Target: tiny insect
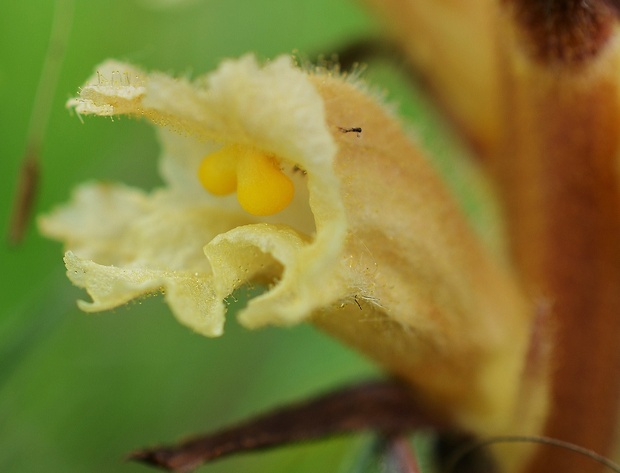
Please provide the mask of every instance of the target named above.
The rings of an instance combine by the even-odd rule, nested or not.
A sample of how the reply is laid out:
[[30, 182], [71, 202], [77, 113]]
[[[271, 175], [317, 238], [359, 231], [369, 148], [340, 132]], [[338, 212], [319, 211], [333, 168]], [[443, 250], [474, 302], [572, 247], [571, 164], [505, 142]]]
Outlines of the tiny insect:
[[306, 175], [307, 173], [308, 172], [297, 165], [294, 165], [292, 169], [293, 173], [301, 173], [302, 175]]
[[362, 128], [360, 127], [352, 127], [350, 128], [338, 127], [339, 130], [344, 133], [349, 133], [353, 132], [357, 134], [357, 137], [361, 137], [360, 136], [362, 132]]

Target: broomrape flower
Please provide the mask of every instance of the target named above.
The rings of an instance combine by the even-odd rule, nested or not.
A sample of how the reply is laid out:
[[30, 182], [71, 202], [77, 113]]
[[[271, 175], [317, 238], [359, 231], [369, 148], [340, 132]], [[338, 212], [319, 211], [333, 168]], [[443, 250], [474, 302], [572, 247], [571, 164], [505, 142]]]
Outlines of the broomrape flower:
[[[128, 64], [106, 61], [69, 104], [80, 115], [145, 117], [156, 126], [162, 149], [159, 167], [165, 186], [148, 193], [119, 184], [89, 182], [77, 188], [70, 202], [40, 219], [42, 232], [65, 243], [67, 274], [73, 283], [87, 290], [92, 300], [78, 303], [87, 312], [111, 309], [149, 293], [161, 291], [178, 321], [209, 337], [222, 335], [227, 298], [245, 283], [261, 283], [267, 288], [237, 314], [241, 323], [248, 328], [309, 322], [358, 349], [409, 383], [422, 400], [461, 427], [482, 435], [537, 432], [545, 412], [544, 368], [537, 367], [539, 347], [529, 347], [532, 311], [508, 270], [488, 255], [422, 152], [406, 136], [392, 115], [356, 82], [325, 70], [305, 71], [295, 67], [289, 57], [281, 57], [261, 67], [251, 55], [226, 61], [214, 72], [192, 82], [158, 73], [148, 74]], [[506, 465], [518, 465], [516, 457], [504, 457]]]

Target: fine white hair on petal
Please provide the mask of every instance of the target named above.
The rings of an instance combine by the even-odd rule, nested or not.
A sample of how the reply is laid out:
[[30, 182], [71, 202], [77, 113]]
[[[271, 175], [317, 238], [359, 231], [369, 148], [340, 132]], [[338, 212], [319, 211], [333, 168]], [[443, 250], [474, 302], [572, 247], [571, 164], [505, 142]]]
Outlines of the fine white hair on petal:
[[112, 116], [131, 112], [144, 95], [146, 90], [145, 86], [147, 79], [143, 71], [128, 64], [113, 60], [108, 60], [98, 66], [94, 75], [89, 78], [86, 83], [80, 90], [79, 97], [70, 99], [65, 106], [75, 109], [77, 115], [89, 115]]
[[85, 288], [92, 299], [92, 302], [78, 301], [79, 308], [87, 312], [93, 312], [111, 309], [148, 294], [163, 291], [169, 305], [179, 320], [201, 334], [211, 337], [219, 336], [223, 333], [224, 315], [223, 302], [215, 297], [210, 275], [197, 275], [191, 272], [169, 271], [142, 269], [131, 269], [100, 265], [92, 261], [79, 258], [69, 250], [64, 257], [69, 279], [78, 287]]

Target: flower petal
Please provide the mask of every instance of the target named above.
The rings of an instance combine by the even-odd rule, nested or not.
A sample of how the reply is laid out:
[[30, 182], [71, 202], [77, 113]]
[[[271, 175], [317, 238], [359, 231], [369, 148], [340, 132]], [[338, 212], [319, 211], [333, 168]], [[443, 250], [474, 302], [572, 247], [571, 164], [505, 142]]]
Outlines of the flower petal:
[[93, 299], [92, 303], [81, 302], [79, 307], [89, 312], [111, 309], [143, 295], [163, 290], [174, 313], [181, 322], [208, 336], [216, 336], [222, 333], [224, 307], [222, 297], [216, 300], [211, 281], [211, 269], [202, 247], [215, 236], [245, 222], [243, 216], [211, 207], [188, 202], [169, 192], [157, 191], [150, 195], [121, 185], [103, 184], [87, 184], [78, 188], [71, 203], [40, 219], [40, 227], [46, 234], [65, 241], [68, 249], [65, 260], [70, 278], [75, 284], [86, 289]]
[[325, 286], [325, 280], [319, 273], [312, 278], [308, 271], [312, 266], [306, 258], [314, 258], [313, 248], [309, 241], [289, 227], [280, 225], [257, 224], [237, 228], [215, 238], [205, 249], [213, 268], [214, 278], [218, 294], [223, 298], [227, 295], [243, 281], [265, 276], [272, 286], [268, 292], [251, 300], [246, 308], [238, 314], [241, 323], [250, 328], [254, 328], [269, 324], [290, 325], [298, 322], [319, 308], [333, 303], [337, 298], [342, 296], [343, 285]]
[[72, 203], [55, 209], [52, 213], [39, 217], [38, 222], [41, 231], [48, 236], [65, 242], [66, 246], [84, 258], [95, 260], [105, 264], [119, 264], [127, 258], [118, 242], [132, 222], [152, 209], [147, 196], [144, 192], [121, 185], [104, 183], [102, 184], [83, 184], [74, 190]]
[[[171, 190], [180, 200], [191, 200], [202, 205], [217, 205], [224, 212], [240, 208], [229, 198], [214, 198], [207, 195], [198, 182], [197, 169], [204, 155], [218, 146], [217, 141], [248, 145], [274, 154], [283, 160], [304, 170], [303, 178], [292, 176], [304, 183], [296, 188], [294, 205], [274, 217], [246, 218], [244, 223], [267, 222], [278, 226], [257, 226], [252, 229], [264, 228], [264, 239], [243, 230], [223, 237], [208, 247], [209, 257], [224, 267], [235, 266], [223, 260], [237, 261], [236, 252], [256, 255], [257, 263], [251, 257], [240, 267], [247, 275], [262, 258], [257, 256], [254, 247], [267, 251], [262, 245], [268, 240], [272, 242], [271, 259], [287, 256], [279, 287], [289, 288], [304, 288], [304, 297], [298, 300], [296, 312], [276, 309], [275, 302], [270, 309], [276, 323], [291, 323], [309, 315], [320, 303], [327, 303], [343, 296], [342, 287], [332, 292], [322, 290], [323, 282], [335, 271], [346, 233], [346, 221], [337, 179], [333, 171], [333, 159], [336, 153], [334, 141], [326, 125], [322, 100], [306, 74], [293, 66], [290, 57], [281, 57], [261, 68], [251, 55], [235, 61], [225, 61], [218, 70], [193, 83], [156, 73], [147, 75], [132, 67], [112, 62], [103, 63], [98, 72], [80, 92], [80, 98], [68, 102], [80, 113], [106, 114], [111, 112], [144, 116], [163, 127], [160, 132], [164, 149], [161, 170]], [[100, 78], [115, 75], [119, 77], [138, 77], [141, 85], [139, 89], [127, 80], [127, 91], [110, 87]], [[249, 325], [266, 324], [268, 319], [250, 315], [259, 307], [251, 304], [247, 309], [249, 315], [242, 319]], [[292, 239], [284, 239], [281, 224], [287, 224], [292, 230]], [[225, 298], [238, 284], [228, 284], [226, 291], [220, 289], [218, 294]], [[220, 252], [233, 243], [240, 248]], [[327, 297], [317, 298], [315, 293], [323, 293]], [[271, 300], [266, 294], [261, 301]], [[184, 247], [180, 240], [176, 246]], [[310, 213], [304, 210], [309, 205]]]
[[159, 291], [164, 291], [166, 300], [178, 319], [203, 335], [214, 337], [223, 334], [224, 312], [224, 305], [221, 299], [216, 298], [209, 276], [192, 273], [143, 269], [129, 269], [100, 265], [88, 260], [79, 258], [73, 252], [67, 252], [64, 258], [69, 279], [77, 286], [85, 288], [92, 299], [92, 302], [78, 301], [79, 308], [87, 312], [93, 312], [115, 308], [141, 296]]

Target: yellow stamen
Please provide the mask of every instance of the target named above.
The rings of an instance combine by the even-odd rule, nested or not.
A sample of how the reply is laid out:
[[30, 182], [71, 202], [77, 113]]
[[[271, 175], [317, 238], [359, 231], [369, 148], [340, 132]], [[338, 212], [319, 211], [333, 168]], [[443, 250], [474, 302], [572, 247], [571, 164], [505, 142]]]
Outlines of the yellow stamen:
[[237, 196], [242, 208], [253, 215], [266, 216], [280, 212], [290, 204], [294, 194], [294, 185], [290, 178], [283, 173], [278, 164], [277, 160], [273, 157], [252, 149], [249, 149], [239, 157], [238, 172], [237, 176], [238, 180]]
[[228, 145], [220, 150], [205, 157], [198, 170], [198, 177], [203, 186], [214, 195], [227, 195], [237, 189], [237, 197], [242, 208], [251, 214], [259, 216], [268, 216], [279, 212], [286, 208], [292, 200], [294, 193], [294, 185], [291, 179], [283, 173], [276, 158], [253, 148], [234, 145]]
[[201, 163], [198, 170], [198, 177], [204, 188], [212, 194], [220, 196], [227, 195], [235, 191], [237, 187], [237, 166], [239, 151], [238, 146], [225, 146], [220, 150], [211, 154], [206, 156]]

